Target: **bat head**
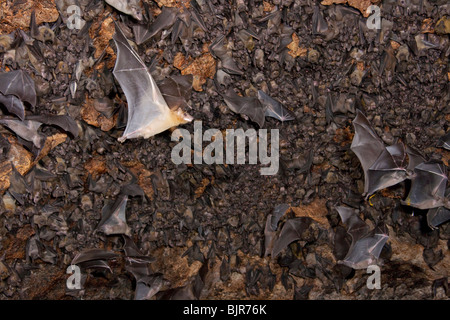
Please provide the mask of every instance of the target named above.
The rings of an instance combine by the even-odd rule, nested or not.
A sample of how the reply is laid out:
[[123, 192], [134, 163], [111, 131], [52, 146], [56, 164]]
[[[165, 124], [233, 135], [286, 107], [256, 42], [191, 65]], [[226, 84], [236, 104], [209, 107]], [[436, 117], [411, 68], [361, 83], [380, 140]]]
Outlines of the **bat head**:
[[179, 124], [184, 124], [193, 120], [193, 117], [184, 111], [180, 108], [179, 108], [173, 112], [175, 117], [177, 118], [177, 122], [181, 123]]

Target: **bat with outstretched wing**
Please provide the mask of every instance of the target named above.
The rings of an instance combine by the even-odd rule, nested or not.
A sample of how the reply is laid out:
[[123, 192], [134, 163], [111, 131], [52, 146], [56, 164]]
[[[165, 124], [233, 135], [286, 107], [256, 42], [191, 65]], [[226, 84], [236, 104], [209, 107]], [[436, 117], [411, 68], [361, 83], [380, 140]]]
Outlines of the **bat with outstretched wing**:
[[407, 172], [407, 164], [405, 146], [401, 143], [386, 147], [382, 141], [375, 132], [365, 116], [358, 109], [357, 115], [353, 122], [355, 133], [351, 146], [351, 150], [356, 154], [364, 171], [365, 181], [364, 191], [366, 198], [377, 191], [394, 185], [404, 180], [408, 177]]
[[432, 161], [424, 162], [418, 165], [414, 169], [414, 173], [411, 184], [411, 188], [407, 197], [402, 203], [420, 209], [430, 209], [448, 205], [448, 201], [445, 196], [447, 181], [448, 181], [446, 169], [445, 165], [441, 163]]
[[257, 123], [261, 127], [263, 127], [265, 120], [265, 112], [259, 100], [255, 97], [242, 97], [238, 95], [231, 88], [227, 91], [227, 95], [223, 95], [224, 100], [227, 105], [233, 112], [243, 114], [249, 117], [253, 121]]
[[175, 110], [171, 110], [168, 106], [155, 81], [149, 72], [146, 66], [137, 53], [131, 46], [117, 23], [115, 24], [116, 32], [113, 38], [116, 44], [117, 50], [117, 57], [113, 73], [125, 94], [128, 105], [128, 114], [127, 125], [122, 137], [117, 140], [123, 143], [126, 139], [139, 138], [139, 137], [148, 138], [164, 131], [168, 129], [193, 120], [191, 116], [179, 109]]
[[375, 263], [379, 257], [382, 249], [388, 239], [388, 232], [386, 226], [383, 224], [378, 224], [374, 229], [370, 231], [368, 225], [358, 216], [358, 210], [346, 207], [340, 206], [336, 208], [343, 222], [347, 227], [347, 233], [351, 234], [352, 241], [349, 249], [344, 259], [337, 262], [343, 264], [354, 269], [365, 269], [370, 265]]

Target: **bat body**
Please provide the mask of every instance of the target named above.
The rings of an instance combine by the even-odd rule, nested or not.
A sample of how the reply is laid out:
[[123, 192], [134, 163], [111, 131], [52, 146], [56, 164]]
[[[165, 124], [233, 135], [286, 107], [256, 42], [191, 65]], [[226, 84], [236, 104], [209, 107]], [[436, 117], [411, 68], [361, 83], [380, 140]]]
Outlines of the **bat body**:
[[191, 116], [185, 113], [180, 109], [174, 111], [169, 108], [154, 80], [144, 63], [136, 52], [131, 46], [118, 25], [116, 23], [116, 32], [113, 38], [117, 47], [117, 58], [113, 73], [125, 94], [128, 105], [128, 116], [127, 125], [122, 137], [118, 139], [121, 143], [127, 139], [142, 137], [148, 138], [168, 129], [193, 120]]

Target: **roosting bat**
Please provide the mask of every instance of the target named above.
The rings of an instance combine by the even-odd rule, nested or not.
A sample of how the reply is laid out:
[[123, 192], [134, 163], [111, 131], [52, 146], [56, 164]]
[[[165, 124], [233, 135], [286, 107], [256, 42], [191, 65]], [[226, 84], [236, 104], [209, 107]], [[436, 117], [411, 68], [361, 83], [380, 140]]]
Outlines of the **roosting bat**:
[[336, 208], [343, 222], [347, 227], [347, 232], [352, 236], [352, 242], [348, 252], [344, 259], [337, 262], [355, 269], [363, 269], [376, 262], [380, 254], [382, 249], [388, 238], [388, 233], [385, 225], [381, 224], [377, 225], [371, 232], [367, 225], [358, 215], [358, 210], [342, 206]]
[[356, 154], [360, 161], [365, 175], [365, 183], [364, 192], [367, 197], [377, 191], [394, 185], [406, 179], [407, 177], [407, 166], [405, 146], [401, 143], [386, 147], [383, 142], [374, 131], [371, 126], [366, 117], [358, 109], [357, 115], [353, 122], [355, 133], [351, 146], [351, 150]]
[[143, 61], [130, 45], [117, 23], [115, 24], [116, 32], [113, 38], [117, 47], [117, 58], [113, 73], [125, 94], [128, 104], [128, 116], [126, 129], [122, 136], [118, 139], [121, 143], [127, 139], [142, 137], [148, 138], [168, 129], [193, 120], [191, 116], [185, 113], [180, 109], [173, 111], [169, 108], [154, 80]]

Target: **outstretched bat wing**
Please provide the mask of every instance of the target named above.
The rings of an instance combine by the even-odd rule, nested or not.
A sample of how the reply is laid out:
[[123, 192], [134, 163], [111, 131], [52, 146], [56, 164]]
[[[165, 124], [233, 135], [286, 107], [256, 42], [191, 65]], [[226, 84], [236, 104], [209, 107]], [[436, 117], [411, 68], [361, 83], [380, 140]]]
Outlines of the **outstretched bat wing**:
[[414, 177], [413, 177], [410, 191], [404, 203], [411, 206], [421, 209], [428, 209], [443, 206], [447, 181], [448, 180], [447, 175], [446, 168], [442, 163], [434, 162], [425, 162], [418, 165], [414, 170]]
[[281, 252], [284, 249], [291, 243], [302, 238], [303, 232], [307, 230], [311, 223], [312, 219], [308, 217], [300, 217], [296, 218], [293, 218], [286, 221], [278, 237], [273, 243], [273, 248], [271, 254], [272, 258], [276, 258]]
[[23, 104], [21, 100], [14, 95], [4, 95], [0, 93], [0, 104], [3, 104], [10, 113], [14, 114], [20, 118], [22, 120], [24, 120], [25, 114], [25, 109]]
[[283, 122], [286, 121], [294, 120], [295, 118], [294, 114], [286, 108], [279, 102], [272, 98], [260, 89], [258, 92], [258, 98], [261, 103], [265, 109], [265, 115], [276, 119]]
[[406, 179], [406, 155], [403, 143], [399, 143], [385, 148], [369, 169], [368, 174], [368, 182], [367, 180], [368, 187], [367, 194], [370, 195], [377, 191], [394, 185]]
[[227, 105], [233, 112], [243, 114], [249, 117], [253, 121], [257, 123], [261, 127], [263, 127], [265, 120], [265, 115], [264, 110], [259, 100], [255, 97], [241, 97], [236, 94], [232, 89], [228, 89], [227, 95], [223, 95], [225, 101]]
[[444, 207], [437, 207], [439, 208], [434, 208], [429, 210], [427, 214], [427, 222], [431, 229], [436, 229], [440, 224], [444, 223], [449, 220], [450, 220], [450, 210]]
[[142, 137], [147, 138], [178, 125], [192, 120], [191, 116], [178, 112], [171, 112], [165, 100], [151, 75], [148, 71], [144, 63], [128, 42], [120, 27], [116, 23], [116, 32], [113, 38], [117, 47], [117, 58], [113, 73], [125, 94], [128, 105], [128, 116], [126, 129], [122, 137], [118, 139], [121, 143], [126, 139]]
[[346, 256], [340, 263], [348, 266], [354, 269], [365, 269], [370, 265], [376, 262], [388, 238], [388, 233], [376, 229], [363, 238], [360, 239], [352, 244]]
[[103, 232], [107, 235], [116, 234], [125, 234], [129, 233], [129, 228], [126, 221], [126, 206], [128, 199], [128, 195], [120, 195], [116, 201], [108, 204], [103, 207], [102, 212], [102, 219], [98, 225], [97, 229]]
[[355, 133], [351, 146], [351, 150], [357, 155], [363, 169], [365, 177], [365, 183], [364, 192], [367, 193], [369, 189], [369, 170], [385, 149], [384, 143], [383, 142], [374, 131], [371, 126], [366, 117], [358, 109], [357, 115], [353, 122]]
[[9, 95], [11, 94], [17, 96], [21, 100], [29, 103], [33, 108], [36, 104], [36, 94], [34, 82], [30, 76], [22, 70], [17, 70], [4, 73], [0, 73], [0, 92], [4, 95]]
[[375, 262], [378, 258], [384, 245], [388, 238], [388, 233], [386, 227], [383, 225], [376, 226], [374, 230], [370, 231], [368, 225], [358, 216], [358, 210], [342, 206], [336, 208], [343, 222], [347, 227], [347, 232], [352, 236], [352, 242], [345, 258], [338, 262], [354, 269], [362, 269]]

